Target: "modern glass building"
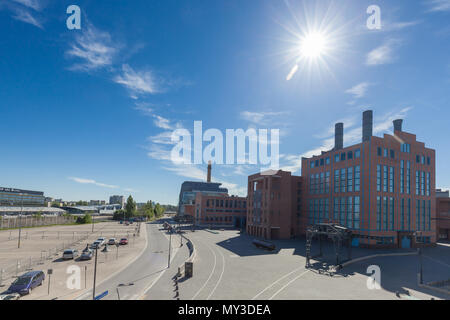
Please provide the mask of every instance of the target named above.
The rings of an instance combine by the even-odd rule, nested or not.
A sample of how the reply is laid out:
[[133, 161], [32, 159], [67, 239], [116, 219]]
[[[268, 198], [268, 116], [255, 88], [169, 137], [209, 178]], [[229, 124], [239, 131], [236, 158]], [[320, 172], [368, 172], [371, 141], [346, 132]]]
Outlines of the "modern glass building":
[[37, 191], [23, 190], [19, 189], [11, 188], [0, 187], [0, 206], [29, 206], [27, 207], [34, 206], [36, 207], [41, 206], [45, 206], [45, 201], [44, 192]]

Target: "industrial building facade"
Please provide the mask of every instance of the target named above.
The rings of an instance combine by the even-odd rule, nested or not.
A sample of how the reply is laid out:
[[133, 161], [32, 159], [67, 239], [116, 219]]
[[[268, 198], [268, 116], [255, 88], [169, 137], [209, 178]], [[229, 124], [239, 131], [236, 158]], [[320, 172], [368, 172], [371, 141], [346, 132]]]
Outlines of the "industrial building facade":
[[449, 191], [443, 191], [437, 188], [436, 193], [436, 234], [437, 240], [450, 240], [450, 200]]
[[[354, 239], [354, 246], [365, 246], [408, 247], [415, 246], [416, 242], [431, 244], [436, 242], [435, 172], [435, 150], [426, 148], [424, 143], [417, 141], [415, 135], [402, 131], [402, 120], [394, 120], [394, 135], [386, 134], [381, 138], [372, 135], [372, 111], [365, 111], [363, 115], [363, 127], [362, 142], [343, 149], [343, 123], [336, 124], [335, 141], [335, 148], [318, 156], [302, 159], [302, 168], [304, 202], [300, 234], [304, 234], [307, 225], [330, 222], [339, 224], [350, 229], [356, 234], [368, 236]], [[380, 239], [370, 239], [370, 236], [376, 236]]]
[[294, 237], [299, 231], [299, 218], [301, 214], [301, 199], [302, 177], [291, 175], [291, 172], [270, 170], [262, 173], [252, 175], [248, 177], [248, 194], [247, 199], [248, 203], [247, 214], [247, 233], [253, 236], [260, 237], [267, 239], [288, 239]]
[[231, 196], [224, 193], [202, 192], [197, 192], [195, 199], [195, 213], [194, 220], [196, 225], [232, 226], [233, 227], [241, 228], [245, 227], [247, 204], [247, 198], [243, 197]]

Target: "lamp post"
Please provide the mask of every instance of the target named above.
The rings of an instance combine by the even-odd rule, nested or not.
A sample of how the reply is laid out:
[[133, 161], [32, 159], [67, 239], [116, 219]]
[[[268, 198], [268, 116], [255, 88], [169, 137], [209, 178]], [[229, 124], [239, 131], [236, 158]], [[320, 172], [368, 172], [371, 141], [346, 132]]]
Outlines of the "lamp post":
[[18, 244], [18, 248], [20, 248], [21, 234], [21, 218], [23, 211], [23, 193], [19, 194], [21, 195], [21, 211], [19, 215], [19, 229]]
[[172, 230], [170, 227], [169, 232], [169, 245], [168, 260], [168, 268], [170, 268], [170, 263], [171, 247], [171, 238]]
[[96, 282], [97, 263], [98, 251], [98, 245], [96, 245], [95, 252], [95, 259], [94, 272], [93, 289], [93, 300], [95, 300], [95, 296]]
[[[419, 284], [423, 284], [423, 267], [422, 250], [423, 242], [424, 244], [422, 237], [421, 238], [422, 233], [421, 231], [417, 231], [413, 234], [416, 236], [416, 244], [418, 244], [418, 248], [419, 264]], [[419, 240], [421, 241], [417, 241], [417, 238], [421, 239]]]

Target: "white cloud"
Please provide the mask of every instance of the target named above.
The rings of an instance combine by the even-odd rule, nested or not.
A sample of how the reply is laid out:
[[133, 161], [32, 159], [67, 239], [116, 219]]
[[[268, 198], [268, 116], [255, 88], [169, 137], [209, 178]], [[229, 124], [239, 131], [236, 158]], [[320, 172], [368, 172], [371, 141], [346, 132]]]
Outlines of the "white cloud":
[[136, 71], [126, 64], [122, 65], [122, 74], [117, 76], [112, 80], [115, 82], [124, 85], [131, 93], [136, 99], [139, 94], [153, 94], [158, 93], [158, 91], [154, 76], [150, 71]]
[[358, 84], [351, 88], [345, 91], [345, 92], [353, 95], [355, 99], [358, 99], [364, 97], [370, 84], [366, 82], [361, 82], [363, 83]]
[[22, 5], [35, 10], [38, 11], [42, 8], [41, 3], [40, 4], [39, 0], [13, 0], [14, 2], [22, 4]]
[[429, 7], [429, 12], [450, 11], [450, 0], [431, 0], [427, 2], [427, 4]]
[[158, 115], [153, 116], [155, 117], [154, 124], [158, 127], [164, 129], [173, 129], [173, 128], [170, 124], [170, 120]]
[[391, 39], [385, 42], [385, 43], [369, 52], [366, 60], [366, 64], [371, 66], [392, 63], [395, 59], [394, 55], [394, 51], [397, 46], [401, 43], [397, 40]]
[[261, 125], [266, 125], [270, 123], [273, 123], [273, 118], [276, 117], [287, 114], [285, 113], [287, 112], [258, 112], [244, 111], [240, 113], [241, 118], [254, 124]]
[[83, 184], [91, 184], [102, 187], [116, 189], [114, 188], [119, 188], [118, 186], [105, 184], [104, 183], [96, 182], [95, 180], [89, 179], [80, 178], [74, 177], [67, 178], [78, 183]]
[[118, 49], [112, 44], [110, 33], [97, 30], [94, 26], [87, 24], [87, 25], [80, 34], [76, 36], [75, 41], [71, 44], [70, 49], [66, 51], [66, 55], [81, 60], [81, 62], [77, 63], [70, 67], [71, 70], [82, 71], [89, 71], [102, 68], [109, 66], [113, 63], [113, 58]]
[[33, 25], [41, 29], [43, 29], [43, 25], [42, 25], [41, 21], [28, 11], [28, 10], [20, 8], [16, 8], [12, 10], [16, 13], [13, 17], [14, 19]]

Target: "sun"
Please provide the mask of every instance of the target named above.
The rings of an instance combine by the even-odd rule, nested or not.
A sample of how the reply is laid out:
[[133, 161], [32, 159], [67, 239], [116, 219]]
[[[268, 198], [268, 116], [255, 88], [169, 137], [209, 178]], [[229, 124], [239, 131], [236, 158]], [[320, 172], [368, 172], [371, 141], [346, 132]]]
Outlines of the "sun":
[[312, 59], [321, 57], [322, 55], [326, 54], [327, 48], [327, 44], [328, 40], [326, 36], [319, 32], [312, 32], [303, 36], [300, 43], [300, 56], [306, 58]]

